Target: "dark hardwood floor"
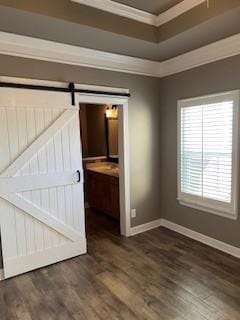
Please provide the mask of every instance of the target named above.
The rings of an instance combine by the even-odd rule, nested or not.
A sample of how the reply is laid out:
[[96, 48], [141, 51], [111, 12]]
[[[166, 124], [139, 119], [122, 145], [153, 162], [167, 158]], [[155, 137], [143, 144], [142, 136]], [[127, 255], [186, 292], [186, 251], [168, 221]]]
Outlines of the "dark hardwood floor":
[[0, 282], [0, 320], [68, 320], [72, 319], [87, 320], [142, 320], [235, 320], [240, 319], [240, 261], [225, 254], [163, 228], [159, 228], [131, 238], [124, 238], [119, 236], [118, 227], [110, 218], [92, 212], [88, 214], [88, 254], [14, 278]]

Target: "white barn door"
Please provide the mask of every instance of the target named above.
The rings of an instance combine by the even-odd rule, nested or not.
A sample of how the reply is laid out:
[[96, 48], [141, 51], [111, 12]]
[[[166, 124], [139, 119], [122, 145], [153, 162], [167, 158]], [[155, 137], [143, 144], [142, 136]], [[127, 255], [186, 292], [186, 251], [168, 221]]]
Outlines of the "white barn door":
[[0, 88], [0, 220], [4, 273], [4, 277], [7, 278], [75, 256], [86, 253], [86, 246], [84, 212], [82, 160], [80, 141], [79, 118], [79, 108], [71, 105], [71, 97], [69, 93], [57, 92], [46, 92], [35, 90], [4, 88]]

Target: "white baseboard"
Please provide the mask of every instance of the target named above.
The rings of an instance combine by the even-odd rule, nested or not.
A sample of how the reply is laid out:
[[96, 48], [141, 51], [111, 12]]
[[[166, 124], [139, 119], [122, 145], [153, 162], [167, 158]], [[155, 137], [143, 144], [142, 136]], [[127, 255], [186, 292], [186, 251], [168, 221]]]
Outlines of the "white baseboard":
[[130, 236], [133, 236], [140, 233], [148, 231], [152, 229], [160, 227], [164, 227], [171, 230], [190, 238], [205, 244], [209, 246], [219, 250], [235, 257], [240, 258], [240, 248], [231, 245], [213, 238], [197, 232], [182, 226], [174, 223], [165, 219], [159, 219], [154, 221], [141, 225], [131, 228], [130, 232]]
[[141, 233], [145, 232], [158, 227], [161, 226], [161, 219], [157, 219], [157, 220], [152, 221], [148, 223], [143, 224], [135, 227], [131, 227], [130, 230], [130, 236], [133, 236], [138, 234]]
[[164, 219], [161, 219], [161, 226], [162, 226], [174, 231], [183, 235], [190, 238], [205, 244], [219, 250], [224, 252], [235, 257], [240, 258], [240, 248], [236, 247], [233, 246], [224, 242], [220, 241], [208, 236], [202, 234], [187, 228], [169, 221]]

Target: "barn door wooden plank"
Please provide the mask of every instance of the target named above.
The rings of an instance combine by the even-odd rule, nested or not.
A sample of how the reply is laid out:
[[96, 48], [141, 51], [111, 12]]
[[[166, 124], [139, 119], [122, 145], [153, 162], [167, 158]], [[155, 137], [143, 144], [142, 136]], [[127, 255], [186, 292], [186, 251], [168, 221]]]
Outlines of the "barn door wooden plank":
[[[47, 159], [47, 170], [48, 174], [51, 174], [56, 172], [56, 164], [55, 149], [53, 139], [49, 140], [45, 147], [46, 151]], [[48, 190], [48, 194], [45, 200], [49, 200], [45, 202], [46, 210], [52, 213], [50, 214], [57, 218], [57, 213], [58, 209], [57, 200], [56, 188], [49, 188]], [[46, 124], [50, 124], [61, 115], [58, 113], [62, 111], [60, 110], [55, 110], [58, 111], [53, 113], [53, 112], [54, 111], [49, 109], [45, 111], [45, 122]], [[61, 243], [61, 238], [59, 234], [58, 233], [54, 233], [53, 235], [52, 231], [50, 234], [51, 238], [52, 246], [56, 247], [57, 246]], [[62, 131], [64, 127], [60, 130]]]
[[75, 228], [81, 233], [85, 234], [85, 221], [82, 221], [78, 218], [80, 214], [83, 218], [85, 216], [84, 207], [84, 197], [83, 186], [84, 178], [82, 164], [81, 157], [79, 157], [82, 153], [78, 135], [76, 135], [76, 132], [80, 132], [80, 126], [79, 117], [75, 117], [71, 122], [71, 124], [69, 127], [69, 140], [70, 152], [71, 166], [72, 170], [80, 170], [81, 174], [81, 183], [76, 184], [72, 185], [73, 210], [73, 214], [74, 224]]
[[69, 96], [41, 94], [40, 100], [37, 92], [23, 92], [19, 90], [11, 89], [11, 101], [5, 99], [9, 98], [5, 90], [1, 90], [0, 105], [0, 149], [2, 156], [0, 160], [0, 222], [2, 230], [2, 240], [5, 278], [13, 276], [46, 265], [82, 254], [86, 252], [86, 242], [84, 224], [84, 215], [83, 182], [77, 183], [77, 170], [82, 170], [79, 130], [79, 109], [69, 105]]
[[54, 123], [35, 140], [17, 159], [1, 174], [1, 177], [10, 177], [15, 175], [27, 162], [57, 133], [57, 131], [67, 124], [78, 112], [76, 109], [76, 111], [70, 110], [66, 110]]
[[[42, 226], [29, 215], [26, 215], [25, 219], [26, 229], [26, 235], [28, 251], [28, 254], [32, 254], [32, 253], [41, 249], [41, 243], [37, 240], [40, 238], [36, 236], [36, 232], [38, 236], [42, 230]], [[24, 148], [22, 152], [30, 145], [31, 145], [36, 138], [36, 125], [35, 120], [36, 118], [34, 114], [34, 108], [25, 108], [25, 117], [26, 121], [22, 123], [22, 127], [24, 125], [26, 126], [24, 131], [26, 132], [27, 144], [25, 148]], [[22, 176], [34, 174], [35, 169], [36, 165], [36, 159], [31, 164], [28, 162], [24, 165], [20, 171]], [[24, 198], [30, 201], [37, 200], [33, 191], [27, 191], [23, 193]]]
[[72, 228], [68, 226], [61, 221], [58, 220], [54, 217], [44, 210], [38, 207], [32, 203], [15, 194], [10, 194], [6, 195], [2, 195], [3, 198], [12, 204], [16, 207], [24, 211], [39, 221], [45, 224], [51, 228], [72, 241], [77, 241], [81, 239], [82, 238], [81, 234], [76, 231]]
[[[15, 226], [15, 218], [14, 209], [10, 207], [6, 201], [0, 198], [0, 213], [1, 211], [0, 220], [1, 226], [5, 225], [1, 229], [2, 244], [3, 256], [4, 258], [9, 255], [13, 256], [17, 256], [18, 251], [17, 246], [17, 239], [15, 229], [13, 233], [11, 230], [13, 230], [13, 226]], [[8, 132], [8, 125], [7, 112], [5, 108], [1, 108], [0, 111], [0, 152], [1, 150], [0, 159], [0, 171], [4, 170], [7, 166], [7, 164], [11, 162], [9, 145]], [[9, 233], [11, 232], [11, 241], [8, 241]]]
[[74, 184], [78, 181], [75, 172], [71, 172], [67, 172], [52, 174], [42, 174], [37, 176], [35, 175], [11, 177], [9, 178], [0, 178], [0, 196], [5, 194], [6, 195], [10, 193], [21, 193], [19, 192], [38, 190], [42, 189]]

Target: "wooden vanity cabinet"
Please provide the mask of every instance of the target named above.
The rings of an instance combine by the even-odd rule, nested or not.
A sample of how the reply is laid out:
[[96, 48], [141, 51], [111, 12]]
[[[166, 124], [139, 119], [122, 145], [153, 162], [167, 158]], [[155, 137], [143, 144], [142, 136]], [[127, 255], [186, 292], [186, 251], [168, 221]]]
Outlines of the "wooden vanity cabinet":
[[113, 218], [120, 219], [119, 193], [119, 177], [117, 177], [101, 173], [95, 172], [87, 169], [87, 199], [90, 207], [97, 209], [113, 217]]

